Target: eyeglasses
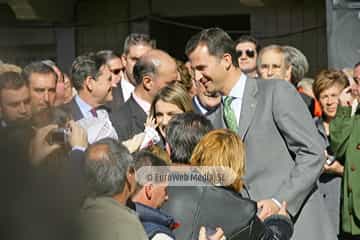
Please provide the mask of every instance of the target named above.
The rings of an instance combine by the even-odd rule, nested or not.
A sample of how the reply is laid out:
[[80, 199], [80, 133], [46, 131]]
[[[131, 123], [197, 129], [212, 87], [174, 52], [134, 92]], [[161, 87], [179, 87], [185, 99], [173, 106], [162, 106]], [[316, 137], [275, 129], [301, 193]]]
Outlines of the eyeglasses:
[[237, 50], [236, 52], [238, 55], [238, 57], [242, 56], [243, 53], [245, 53], [247, 57], [252, 58], [255, 56], [255, 51], [251, 49], [248, 49], [244, 51], [242, 50]]
[[122, 71], [122, 69], [112, 69], [111, 72], [116, 75], [120, 74]]

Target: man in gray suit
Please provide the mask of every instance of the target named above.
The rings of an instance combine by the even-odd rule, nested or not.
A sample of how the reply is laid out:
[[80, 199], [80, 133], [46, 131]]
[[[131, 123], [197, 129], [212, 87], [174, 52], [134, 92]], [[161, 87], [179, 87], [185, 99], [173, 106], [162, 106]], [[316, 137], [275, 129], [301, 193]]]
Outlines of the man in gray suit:
[[251, 198], [258, 201], [259, 217], [263, 219], [279, 210], [280, 203], [285, 200], [288, 204], [288, 212], [296, 223], [293, 239], [336, 239], [336, 235], [333, 230], [326, 227], [330, 226], [329, 219], [317, 189], [316, 182], [321, 172], [325, 159], [323, 146], [310, 115], [307, 111], [304, 103], [292, 85], [284, 81], [278, 80], [249, 79], [239, 69], [235, 52], [234, 43], [227, 33], [218, 28], [211, 28], [202, 31], [191, 38], [186, 45], [186, 53], [195, 71], [195, 76], [205, 87], [208, 92], [219, 92], [223, 95], [221, 106], [214, 112], [208, 115], [215, 128], [222, 128], [226, 127], [235, 131], [242, 137], [246, 147], [246, 172], [245, 179], [246, 187]]

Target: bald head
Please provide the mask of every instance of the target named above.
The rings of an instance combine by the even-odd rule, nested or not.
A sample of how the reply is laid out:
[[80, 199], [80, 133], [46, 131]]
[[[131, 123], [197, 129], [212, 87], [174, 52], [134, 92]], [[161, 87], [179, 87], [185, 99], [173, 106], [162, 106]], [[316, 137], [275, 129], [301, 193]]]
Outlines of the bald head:
[[160, 89], [173, 82], [177, 80], [177, 68], [175, 60], [171, 56], [165, 52], [157, 49], [154, 49], [149, 51], [139, 59], [139, 60], [135, 65], [133, 74], [137, 85], [145, 89], [149, 96], [154, 96]]
[[103, 139], [89, 146], [86, 152], [85, 161], [85, 166], [86, 180], [89, 187], [89, 192], [92, 197], [105, 196], [112, 197], [122, 192], [126, 181], [126, 176], [129, 170], [133, 165], [133, 160], [127, 148], [116, 141], [112, 139]]

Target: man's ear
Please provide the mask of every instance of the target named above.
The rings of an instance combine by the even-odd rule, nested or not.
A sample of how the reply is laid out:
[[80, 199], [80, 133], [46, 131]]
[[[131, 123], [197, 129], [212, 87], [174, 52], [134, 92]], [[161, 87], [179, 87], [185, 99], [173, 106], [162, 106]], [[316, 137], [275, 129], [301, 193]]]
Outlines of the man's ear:
[[94, 79], [91, 77], [89, 76], [88, 75], [84, 81], [84, 86], [87, 90], [88, 89], [89, 92], [92, 92], [94, 88]]
[[123, 54], [122, 53], [121, 58], [122, 63], [125, 67], [127, 65], [127, 61], [126, 56], [127, 55]]
[[129, 192], [134, 193], [131, 191], [135, 191], [136, 185], [135, 172], [134, 167], [133, 169], [132, 167], [128, 169], [126, 176], [126, 184], [128, 188]]
[[291, 75], [292, 67], [290, 64], [287, 70], [286, 68], [285, 76], [285, 80], [289, 81], [290, 83], [291, 81]]
[[144, 187], [145, 197], [149, 200], [153, 199], [152, 198], [152, 194], [153, 184], [151, 183], [147, 183], [142, 187]]
[[222, 60], [224, 64], [226, 70], [229, 70], [232, 64], [232, 56], [228, 53], [224, 53]]
[[148, 91], [152, 89], [153, 87], [153, 82], [154, 84], [152, 77], [147, 75], [146, 74], [143, 78], [143, 80], [142, 80], [144, 88]]

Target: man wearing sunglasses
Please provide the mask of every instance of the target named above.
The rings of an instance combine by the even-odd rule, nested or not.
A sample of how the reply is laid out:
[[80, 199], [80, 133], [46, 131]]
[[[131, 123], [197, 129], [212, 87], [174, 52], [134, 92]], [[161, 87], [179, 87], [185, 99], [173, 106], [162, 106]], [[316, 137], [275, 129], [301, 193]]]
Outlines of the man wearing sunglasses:
[[102, 50], [96, 53], [98, 57], [102, 58], [105, 63], [109, 66], [111, 74], [111, 79], [113, 88], [112, 89], [113, 100], [108, 103], [107, 103], [112, 112], [113, 111], [118, 108], [126, 101], [125, 96], [129, 95], [131, 92], [127, 93], [127, 90], [122, 87], [122, 82], [124, 78], [124, 67], [121, 58], [121, 56], [115, 52], [111, 50]]
[[236, 48], [236, 52], [238, 57], [239, 66], [242, 72], [253, 78], [258, 77], [257, 71], [256, 64], [258, 53], [260, 49], [260, 46], [258, 42], [254, 37], [246, 35], [244, 35], [237, 39], [235, 43]]

